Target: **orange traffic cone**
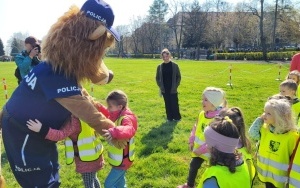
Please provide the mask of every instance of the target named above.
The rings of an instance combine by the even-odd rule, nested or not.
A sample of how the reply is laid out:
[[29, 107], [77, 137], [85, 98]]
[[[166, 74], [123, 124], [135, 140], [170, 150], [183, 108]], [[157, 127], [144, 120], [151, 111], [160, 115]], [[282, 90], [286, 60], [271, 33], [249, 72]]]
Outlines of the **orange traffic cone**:
[[2, 174], [2, 162], [1, 164], [2, 159], [1, 156], [2, 152], [1, 148], [2, 146], [2, 142], [1, 144], [2, 140], [2, 131], [0, 131], [0, 188], [5, 188], [6, 186], [5, 180]]

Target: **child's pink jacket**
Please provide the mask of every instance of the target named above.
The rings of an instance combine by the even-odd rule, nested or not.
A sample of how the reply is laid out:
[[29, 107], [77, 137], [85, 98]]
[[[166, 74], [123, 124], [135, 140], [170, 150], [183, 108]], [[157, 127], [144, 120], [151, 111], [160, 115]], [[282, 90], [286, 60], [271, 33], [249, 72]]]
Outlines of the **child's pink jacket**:
[[[108, 118], [114, 122], [121, 116], [125, 116], [122, 121], [120, 125], [113, 128], [108, 129], [114, 139], [130, 139], [134, 136], [136, 132], [138, 127], [137, 118], [129, 108], [126, 108], [122, 110], [121, 114], [119, 113], [108, 113], [110, 114]], [[119, 167], [115, 167], [123, 170], [127, 170], [132, 164], [128, 157], [129, 151], [129, 145], [127, 145], [123, 153], [124, 158], [122, 163]], [[101, 113], [102, 111], [104, 109], [101, 109]]]

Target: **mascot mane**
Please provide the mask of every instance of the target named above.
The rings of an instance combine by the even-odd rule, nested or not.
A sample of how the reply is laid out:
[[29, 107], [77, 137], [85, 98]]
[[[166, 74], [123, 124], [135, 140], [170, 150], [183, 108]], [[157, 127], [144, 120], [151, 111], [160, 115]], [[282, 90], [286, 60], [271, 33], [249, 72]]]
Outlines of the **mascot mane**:
[[[42, 45], [42, 58], [48, 63], [52, 65], [54, 71], [63, 72], [67, 78], [74, 77], [80, 82], [87, 79], [89, 80], [100, 75], [99, 71], [106, 48], [114, 45], [114, 37], [107, 31], [99, 38], [95, 40], [90, 40], [89, 37], [102, 23], [92, 19], [88, 19], [76, 6], [72, 6], [64, 15], [60, 17], [56, 23], [51, 27], [47, 35], [43, 40]], [[64, 49], [60, 51], [56, 49]]]

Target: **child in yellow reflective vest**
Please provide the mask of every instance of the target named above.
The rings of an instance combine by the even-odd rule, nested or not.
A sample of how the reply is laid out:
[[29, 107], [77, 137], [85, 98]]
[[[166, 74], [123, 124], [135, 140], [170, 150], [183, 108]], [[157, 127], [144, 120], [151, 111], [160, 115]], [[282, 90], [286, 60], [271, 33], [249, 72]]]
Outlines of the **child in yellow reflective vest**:
[[273, 188], [278, 187], [284, 187], [288, 177], [288, 166], [290, 163], [290, 159], [299, 137], [297, 130], [297, 126], [295, 125], [294, 120], [292, 116], [292, 112], [290, 103], [287, 99], [281, 98], [276, 99], [272, 98], [267, 101], [264, 108], [264, 113], [254, 121], [249, 130], [249, 135], [253, 140], [259, 141], [259, 145], [257, 155], [257, 169], [258, 177], [261, 181], [265, 183], [267, 187]]
[[244, 161], [247, 165], [249, 173], [251, 178], [250, 180], [251, 188], [253, 184], [253, 180], [256, 174], [256, 172], [251, 151], [251, 144], [249, 139], [247, 138], [246, 133], [246, 128], [244, 120], [244, 117], [240, 108], [236, 107], [232, 107], [230, 108], [224, 108], [220, 111], [219, 116], [223, 117], [227, 116], [232, 120], [234, 125], [236, 126], [238, 130], [240, 135], [239, 142], [237, 147], [237, 151], [242, 154], [242, 157]]
[[109, 93], [106, 99], [107, 105], [108, 118], [114, 122], [116, 126], [113, 128], [106, 130], [102, 130], [106, 133], [103, 135], [109, 143], [113, 139], [127, 139], [129, 144], [123, 149], [119, 149], [115, 147], [111, 144], [109, 144], [108, 149], [108, 161], [112, 167], [112, 168], [106, 179], [104, 184], [105, 188], [120, 188], [126, 187], [126, 180], [125, 175], [127, 171], [131, 166], [133, 164], [135, 147], [134, 139], [138, 126], [137, 119], [134, 113], [129, 109], [128, 104], [128, 100], [127, 96], [123, 91], [119, 90], [114, 90]]
[[[94, 130], [87, 125], [83, 125], [84, 123], [77, 118], [72, 116], [68, 122], [59, 130], [53, 129], [50, 128], [45, 138], [52, 141], [60, 141], [66, 139], [65, 145], [66, 149], [66, 164], [72, 164], [75, 160], [76, 167], [76, 171], [82, 175], [83, 181], [85, 188], [93, 187], [101, 188], [100, 182], [97, 176], [97, 171], [101, 170], [104, 162], [102, 154], [103, 148], [100, 140], [96, 136]], [[28, 128], [35, 132], [39, 132], [42, 128], [42, 124], [37, 120], [28, 120], [27, 123]], [[88, 137], [84, 133], [82, 138], [80, 134], [84, 132], [91, 132], [92, 130], [93, 134]], [[83, 140], [90, 140], [89, 144], [81, 144]], [[83, 132], [83, 127], [87, 128], [87, 130]]]
[[202, 98], [202, 109], [198, 116], [195, 124], [192, 129], [189, 141], [189, 148], [192, 152], [192, 158], [190, 164], [189, 175], [188, 173], [187, 183], [177, 186], [177, 188], [193, 188], [195, 185], [195, 180], [199, 169], [204, 161], [209, 159], [209, 155], [207, 152], [204, 135], [204, 129], [213, 119], [227, 103], [225, 97], [225, 93], [222, 89], [213, 87], [208, 87], [203, 91]]
[[[97, 172], [103, 168], [104, 163], [104, 159], [102, 154], [103, 148], [99, 135], [95, 135], [95, 130], [93, 129], [84, 122], [79, 120], [76, 116], [71, 116], [71, 118], [64, 124], [60, 130], [52, 129], [50, 128], [45, 138], [52, 141], [60, 141], [65, 139], [65, 146], [66, 162], [68, 165], [71, 164], [75, 161], [76, 168], [76, 172], [80, 173], [82, 177], [85, 188], [91, 188], [89, 187], [97, 188], [101, 188], [100, 182], [97, 176]], [[41, 122], [36, 119], [27, 121], [27, 125], [29, 129], [36, 132], [40, 132], [43, 128]], [[103, 108], [101, 104], [93, 99], [83, 87], [82, 94], [89, 99], [91, 103], [93, 103], [96, 108], [105, 115], [107, 115]]]
[[299, 143], [300, 141], [300, 137], [297, 142], [296, 147], [294, 150], [294, 151], [293, 155], [291, 159], [292, 161], [290, 162], [289, 169], [288, 173], [289, 173], [288, 183], [288, 187], [291, 188], [299, 188], [300, 186], [300, 147]]
[[236, 126], [233, 122], [228, 116], [222, 117], [218, 116], [205, 129], [204, 133], [206, 142], [209, 152], [211, 156], [209, 160], [210, 164], [209, 166], [202, 175], [199, 183], [198, 188], [208, 187], [211, 188], [238, 188], [236, 187], [250, 188], [251, 184], [250, 181], [250, 177], [247, 166], [243, 159], [239, 155], [236, 151], [239, 141], [240, 134]]

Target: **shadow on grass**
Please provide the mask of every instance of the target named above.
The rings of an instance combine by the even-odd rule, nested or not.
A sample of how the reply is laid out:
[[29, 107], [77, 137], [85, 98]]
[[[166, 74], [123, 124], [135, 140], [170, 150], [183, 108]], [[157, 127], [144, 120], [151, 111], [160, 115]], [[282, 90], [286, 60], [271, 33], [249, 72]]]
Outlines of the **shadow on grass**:
[[167, 148], [168, 150], [168, 143], [172, 140], [173, 136], [173, 132], [175, 127], [177, 124], [176, 120], [171, 122], [167, 122], [163, 123], [158, 127], [153, 128], [149, 133], [142, 137], [141, 142], [144, 146], [145, 147], [141, 149], [141, 151], [140, 155], [146, 157], [144, 156], [148, 156], [153, 153], [159, 153], [165, 151]]

